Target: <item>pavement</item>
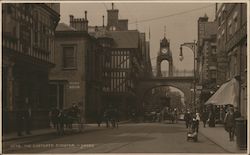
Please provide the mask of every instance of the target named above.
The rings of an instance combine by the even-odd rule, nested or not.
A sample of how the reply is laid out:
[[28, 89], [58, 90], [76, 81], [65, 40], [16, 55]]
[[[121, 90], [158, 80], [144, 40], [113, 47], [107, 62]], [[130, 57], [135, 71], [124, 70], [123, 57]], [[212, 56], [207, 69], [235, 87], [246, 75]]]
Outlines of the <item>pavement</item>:
[[[16, 132], [12, 133], [4, 134], [2, 136], [2, 142], [5, 142], [14, 140], [18, 140], [28, 138], [39, 136], [54, 134], [56, 134], [56, 129], [52, 128], [43, 128], [45, 129], [32, 130], [30, 135], [29, 133], [29, 135], [24, 132], [22, 136], [18, 136]], [[85, 124], [84, 129], [89, 128], [96, 126], [98, 125], [96, 124]], [[127, 121], [122, 121], [118, 124], [122, 124], [130, 122], [130, 120], [125, 120]], [[76, 125], [77, 124], [73, 124], [73, 129]], [[104, 123], [101, 125], [104, 126]], [[65, 129], [66, 131], [67, 133], [67, 129]]]
[[223, 125], [221, 124], [216, 124], [216, 126], [214, 127], [208, 127], [204, 128], [202, 124], [200, 124], [199, 132], [210, 140], [218, 145], [227, 151], [231, 153], [247, 153], [247, 151], [245, 150], [241, 150], [237, 147], [236, 140], [236, 136], [234, 140], [235, 141], [229, 141], [229, 136], [228, 132], [226, 132]]

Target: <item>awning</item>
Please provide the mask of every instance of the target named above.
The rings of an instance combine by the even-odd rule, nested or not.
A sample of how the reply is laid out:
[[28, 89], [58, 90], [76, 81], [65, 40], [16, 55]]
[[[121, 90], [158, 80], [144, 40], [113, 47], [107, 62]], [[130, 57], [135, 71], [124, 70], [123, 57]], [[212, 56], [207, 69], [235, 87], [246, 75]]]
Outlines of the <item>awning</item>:
[[205, 105], [211, 104], [214, 105], [234, 105], [232, 106], [237, 107], [239, 98], [239, 83], [234, 77], [233, 79], [225, 83], [216, 91], [214, 95], [209, 98], [208, 101], [205, 102]]

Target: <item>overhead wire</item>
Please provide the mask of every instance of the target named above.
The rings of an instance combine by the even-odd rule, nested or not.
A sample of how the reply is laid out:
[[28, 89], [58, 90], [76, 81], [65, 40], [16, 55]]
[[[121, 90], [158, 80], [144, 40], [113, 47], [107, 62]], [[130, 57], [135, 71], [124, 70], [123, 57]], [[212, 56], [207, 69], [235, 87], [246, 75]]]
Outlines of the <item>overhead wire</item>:
[[107, 11], [108, 9], [105, 3], [102, 3], [104, 6]]
[[192, 12], [207, 8], [214, 6], [214, 4], [210, 4], [212, 5], [206, 5], [206, 6], [193, 9], [185, 11], [175, 13], [164, 16], [157, 17], [141, 20], [137, 21], [139, 20], [133, 22], [127, 23], [129, 24], [133, 24], [147, 22], [161, 19], [170, 17], [175, 16], [176, 16]]

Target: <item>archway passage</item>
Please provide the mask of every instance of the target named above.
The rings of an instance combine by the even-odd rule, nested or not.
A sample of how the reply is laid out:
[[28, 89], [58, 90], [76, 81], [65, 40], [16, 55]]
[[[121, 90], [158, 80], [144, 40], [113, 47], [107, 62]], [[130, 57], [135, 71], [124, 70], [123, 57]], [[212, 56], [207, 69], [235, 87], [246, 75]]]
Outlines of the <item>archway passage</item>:
[[192, 93], [190, 90], [193, 86], [194, 77], [169, 77], [165, 78], [159, 78], [143, 79], [139, 80], [139, 81], [137, 84], [137, 91], [136, 89], [137, 100], [138, 110], [142, 112], [143, 112], [143, 103], [144, 97], [148, 90], [151, 90], [156, 87], [169, 86], [174, 87], [180, 90], [184, 94], [185, 98], [184, 102], [185, 102], [187, 108], [188, 108], [192, 109], [194, 106], [191, 102], [191, 97]]
[[[145, 93], [142, 100], [143, 121], [146, 122], [161, 122], [167, 120], [176, 121], [177, 117], [178, 119], [178, 114], [180, 114], [184, 112], [186, 108], [184, 100], [185, 97], [183, 92], [180, 90], [174, 87], [168, 86], [159, 86], [161, 87], [156, 87], [145, 91]], [[172, 116], [171, 118], [175, 118], [173, 117], [175, 116], [176, 119], [171, 119], [170, 120], [170, 116]], [[176, 115], [173, 115], [173, 113], [176, 114]]]
[[172, 109], [176, 108], [178, 111], [182, 111], [186, 108], [185, 103], [185, 97], [184, 93], [180, 90], [174, 87], [168, 86], [159, 86], [161, 87], [156, 87], [148, 90], [146, 91], [143, 97], [142, 104], [143, 102], [143, 109], [144, 113], [147, 112], [154, 112], [152, 111], [158, 112], [164, 108], [164, 107], [168, 107]]

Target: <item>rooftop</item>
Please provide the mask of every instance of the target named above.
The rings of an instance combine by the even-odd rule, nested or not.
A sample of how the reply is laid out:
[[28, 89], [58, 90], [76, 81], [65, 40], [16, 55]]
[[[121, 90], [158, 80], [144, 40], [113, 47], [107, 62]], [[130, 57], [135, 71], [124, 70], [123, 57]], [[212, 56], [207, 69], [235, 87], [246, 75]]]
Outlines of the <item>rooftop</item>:
[[64, 23], [59, 23], [57, 27], [56, 26], [56, 31], [76, 31], [76, 29]]

